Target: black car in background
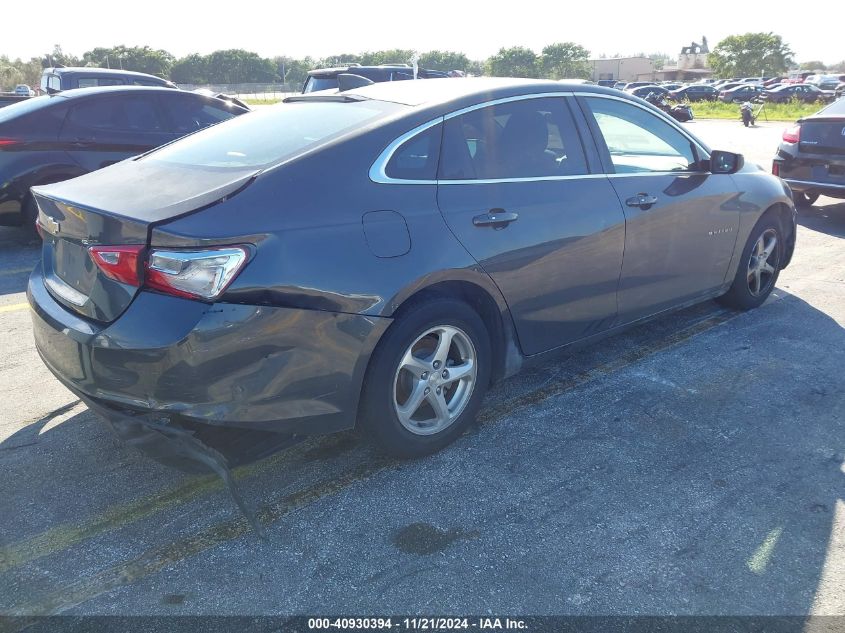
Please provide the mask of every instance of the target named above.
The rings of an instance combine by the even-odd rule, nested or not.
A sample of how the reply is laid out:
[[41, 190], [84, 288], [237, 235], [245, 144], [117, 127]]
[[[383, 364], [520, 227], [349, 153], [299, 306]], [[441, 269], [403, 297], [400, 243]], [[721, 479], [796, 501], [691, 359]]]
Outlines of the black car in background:
[[845, 100], [838, 100], [812, 115], [798, 120], [795, 125], [785, 131], [773, 162], [773, 173], [786, 181], [792, 190], [794, 199], [798, 206], [809, 207], [822, 195], [837, 198], [845, 198]]
[[663, 97], [667, 95], [670, 91], [664, 87], [652, 84], [641, 86], [631, 89], [626, 89], [624, 92], [640, 98], [644, 98], [651, 94]]
[[760, 97], [764, 90], [760, 85], [749, 84], [745, 84], [720, 92], [718, 100], [728, 103], [741, 103], [747, 101], [752, 101]]
[[693, 84], [670, 92], [669, 95], [673, 100], [680, 101], [686, 100], [691, 102], [700, 101], [712, 101], [717, 99], [719, 93], [717, 89], [707, 84]]
[[246, 108], [218, 99], [194, 93], [164, 88], [116, 86], [110, 87], [80, 89], [32, 98], [0, 109], [0, 225], [34, 224], [37, 210], [29, 191], [30, 187], [67, 180], [142, 153], [194, 131], [247, 112]]
[[833, 96], [832, 92], [827, 93], [812, 84], [801, 83], [803, 84], [790, 84], [782, 85], [772, 89], [764, 90], [760, 98], [771, 103], [785, 103], [795, 99], [808, 103], [831, 100]]
[[[357, 75], [375, 83], [414, 79], [414, 70], [410, 65], [390, 65], [368, 66], [356, 65], [310, 70], [302, 92], [307, 93], [325, 90], [335, 90], [339, 88], [338, 75]], [[417, 79], [444, 78], [449, 76], [447, 72], [419, 68], [417, 72]]]
[[163, 87], [175, 89], [178, 87], [172, 82], [149, 74], [139, 72], [89, 67], [60, 67], [44, 69], [41, 76], [40, 87], [43, 93], [53, 93], [65, 90], [119, 85]]

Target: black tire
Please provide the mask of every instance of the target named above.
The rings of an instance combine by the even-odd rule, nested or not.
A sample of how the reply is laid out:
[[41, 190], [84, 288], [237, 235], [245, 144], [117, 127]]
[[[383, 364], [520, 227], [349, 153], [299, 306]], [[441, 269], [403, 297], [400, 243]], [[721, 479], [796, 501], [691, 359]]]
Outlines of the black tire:
[[802, 208], [810, 208], [816, 201], [819, 197], [819, 193], [811, 193], [799, 192], [794, 194], [794, 200], [797, 207]]
[[[358, 420], [359, 430], [385, 452], [399, 457], [418, 457], [438, 451], [457, 439], [474, 421], [490, 381], [492, 357], [489, 335], [484, 323], [477, 313], [465, 303], [451, 298], [424, 296], [404, 308], [384, 335], [370, 360], [362, 389]], [[472, 344], [477, 372], [462, 409], [448, 426], [436, 433], [425, 435], [413, 432], [402, 423], [397, 412], [401, 361], [419, 338], [432, 329], [441, 326], [459, 329]], [[448, 390], [444, 387], [444, 399]], [[429, 405], [423, 400], [423, 408]]]
[[[751, 232], [742, 252], [736, 274], [732, 284], [727, 293], [716, 299], [722, 304], [738, 310], [748, 310], [758, 307], [767, 299], [777, 282], [783, 258], [784, 241], [780, 224], [775, 216], [767, 214], [760, 219]], [[776, 244], [768, 258], [764, 261], [773, 268], [773, 273], [766, 273], [765, 284], [759, 281], [759, 288], [755, 293], [752, 271], [752, 255], [759, 260], [754, 252], [760, 238], [768, 234], [776, 236]]]
[[37, 219], [38, 209], [32, 194], [27, 194], [27, 195], [23, 202], [21, 209], [22, 226], [27, 233], [31, 236], [36, 236], [38, 235], [35, 223]]

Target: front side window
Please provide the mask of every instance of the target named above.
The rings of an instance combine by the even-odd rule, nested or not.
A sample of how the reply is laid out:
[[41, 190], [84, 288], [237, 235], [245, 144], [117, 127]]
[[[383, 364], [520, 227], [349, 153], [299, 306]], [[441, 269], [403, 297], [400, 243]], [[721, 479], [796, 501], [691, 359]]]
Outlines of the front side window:
[[444, 180], [473, 180], [539, 178], [586, 174], [588, 170], [579, 136], [567, 104], [563, 97], [524, 99], [481, 108], [447, 120], [444, 127], [438, 178]]
[[615, 174], [646, 172], [688, 171], [696, 169], [696, 156], [690, 141], [671, 125], [649, 112], [632, 104], [614, 99], [586, 97], [585, 101], [593, 115], [609, 153]]

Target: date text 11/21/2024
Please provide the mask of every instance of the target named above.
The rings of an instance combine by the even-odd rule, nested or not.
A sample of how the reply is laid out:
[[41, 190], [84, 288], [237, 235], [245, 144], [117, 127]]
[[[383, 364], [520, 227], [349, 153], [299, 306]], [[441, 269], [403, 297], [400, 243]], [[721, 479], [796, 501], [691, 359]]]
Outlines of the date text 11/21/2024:
[[395, 619], [391, 618], [357, 618], [308, 618], [308, 629], [314, 630], [387, 630], [396, 628], [406, 630], [426, 630], [430, 631], [453, 630], [525, 630], [527, 626], [525, 621], [518, 619], [490, 617], [472, 618], [440, 617], [419, 617]]

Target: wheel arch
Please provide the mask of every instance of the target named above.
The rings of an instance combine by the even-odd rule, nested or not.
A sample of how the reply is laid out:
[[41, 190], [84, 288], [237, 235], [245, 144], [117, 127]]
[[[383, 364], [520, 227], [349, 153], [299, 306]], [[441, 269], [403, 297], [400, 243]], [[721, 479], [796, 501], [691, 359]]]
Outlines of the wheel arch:
[[472, 270], [453, 270], [422, 279], [407, 288], [386, 305], [390, 310], [389, 316], [399, 318], [409, 307], [428, 296], [453, 298], [466, 303], [479, 314], [489, 333], [494, 362], [490, 376], [494, 382], [517, 373], [522, 365], [523, 357], [510, 311], [500, 291], [483, 272]]
[[793, 219], [793, 211], [791, 207], [784, 202], [778, 201], [769, 206], [760, 216], [757, 222], [767, 217], [774, 217], [780, 225], [782, 235], [784, 236], [785, 244], [781, 269], [786, 268], [789, 264], [793, 254], [796, 241], [796, 228]]

